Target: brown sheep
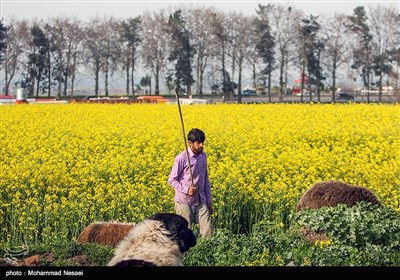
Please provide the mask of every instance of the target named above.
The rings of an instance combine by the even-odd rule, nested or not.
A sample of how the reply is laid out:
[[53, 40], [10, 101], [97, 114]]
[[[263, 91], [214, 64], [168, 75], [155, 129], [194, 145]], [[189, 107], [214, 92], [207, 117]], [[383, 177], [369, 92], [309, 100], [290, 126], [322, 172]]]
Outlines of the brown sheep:
[[127, 234], [135, 225], [134, 223], [109, 222], [95, 222], [86, 227], [80, 234], [78, 237], [77, 242], [83, 244], [89, 243], [93, 243], [105, 245], [115, 247]]
[[378, 199], [371, 191], [364, 187], [360, 186], [356, 186], [346, 183], [338, 181], [322, 181], [314, 184], [311, 188], [306, 191], [300, 199], [296, 207], [296, 212], [303, 210], [301, 209], [309, 208], [318, 209], [325, 206], [333, 207], [339, 204], [344, 204], [350, 207], [354, 206], [357, 202], [365, 201], [378, 206], [382, 207], [381, 203]]

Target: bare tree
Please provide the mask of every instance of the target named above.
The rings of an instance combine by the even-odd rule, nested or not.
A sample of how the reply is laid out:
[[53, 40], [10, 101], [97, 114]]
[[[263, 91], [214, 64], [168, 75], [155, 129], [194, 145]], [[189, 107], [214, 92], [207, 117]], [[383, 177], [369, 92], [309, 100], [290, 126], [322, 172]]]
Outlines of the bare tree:
[[83, 44], [84, 48], [85, 65], [89, 71], [94, 74], [95, 86], [94, 92], [97, 97], [99, 94], [99, 81], [100, 73], [102, 66], [103, 61], [102, 50], [105, 48], [103, 38], [103, 33], [102, 22], [98, 17], [94, 17], [89, 20], [89, 22], [84, 29], [84, 33], [85, 35]]
[[[382, 100], [382, 92], [383, 78], [385, 74], [389, 77], [389, 74], [392, 70], [392, 66], [389, 62], [389, 55], [388, 51], [396, 46], [396, 36], [394, 36], [399, 27], [399, 14], [394, 7], [386, 7], [378, 4], [376, 7], [370, 9], [371, 32], [373, 35], [372, 43], [374, 52], [374, 56], [372, 68], [375, 70], [375, 74], [380, 77], [378, 82], [379, 90], [379, 96], [378, 98], [381, 103]], [[387, 78], [387, 87], [389, 82]]]
[[[75, 18], [55, 17], [50, 19], [50, 21], [46, 26], [47, 33], [49, 37], [51, 45], [51, 50], [53, 55], [52, 72], [52, 76], [57, 82], [57, 94], [59, 98], [62, 96], [67, 96], [68, 82], [71, 77], [71, 81], [75, 74], [76, 65], [77, 60], [76, 59], [80, 45], [82, 33], [80, 29], [80, 21]], [[70, 88], [74, 88], [72, 84]], [[71, 89], [71, 96], [73, 93]]]
[[89, 23], [84, 30], [85, 34], [84, 45], [84, 50], [85, 64], [95, 76], [95, 95], [99, 95], [99, 84], [100, 72], [104, 73], [104, 92], [107, 97], [109, 94], [109, 76], [113, 74], [118, 68], [117, 60], [121, 55], [120, 43], [122, 34], [121, 21], [118, 20], [111, 16], [112, 17], [106, 17], [100, 18], [98, 17], [90, 19]]
[[191, 30], [190, 37], [192, 42], [196, 49], [195, 65], [196, 71], [196, 86], [197, 84], [196, 93], [202, 98], [203, 93], [204, 75], [206, 69], [209, 64], [212, 54], [212, 32], [210, 24], [211, 18], [214, 13], [215, 13], [215, 9], [210, 7], [203, 8], [197, 7], [199, 8], [192, 8], [185, 11], [188, 24]]
[[70, 92], [71, 98], [74, 94], [74, 87], [75, 79], [78, 67], [82, 60], [83, 46], [82, 42], [84, 37], [82, 25], [81, 21], [75, 17], [71, 17], [66, 19], [65, 24], [65, 35], [67, 39], [65, 54], [65, 61], [64, 90], [64, 96], [67, 96], [68, 86]]
[[160, 74], [165, 68], [167, 59], [169, 52], [168, 48], [169, 44], [170, 36], [168, 32], [168, 18], [166, 15], [164, 10], [160, 10], [160, 11], [152, 13], [147, 12], [143, 15], [141, 27], [142, 32], [141, 34], [142, 42], [140, 52], [146, 68], [150, 69], [154, 76], [155, 80], [155, 95], [160, 95]]
[[[5, 96], [10, 94], [10, 87], [13, 80], [17, 74], [21, 72], [26, 65], [26, 62], [23, 61], [25, 52], [26, 52], [28, 47], [29, 29], [30, 28], [26, 20], [19, 20], [15, 18], [11, 18], [8, 26], [6, 43], [7, 47], [4, 54], [4, 62], [3, 66], [4, 72]], [[15, 82], [19, 83], [20, 81]]]
[[66, 47], [66, 41], [64, 27], [65, 29], [64, 19], [60, 17], [55, 17], [50, 19], [50, 21], [45, 25], [45, 29], [51, 45], [51, 51], [53, 55], [53, 76], [57, 82], [58, 85], [57, 90], [57, 94], [59, 98], [61, 97], [63, 81], [64, 77], [64, 67], [65, 65], [63, 52], [64, 54]]
[[136, 63], [138, 57], [138, 53], [137, 49], [141, 41], [139, 34], [141, 21], [140, 16], [134, 18], [130, 18], [127, 20], [122, 22], [122, 44], [121, 49], [122, 54], [121, 56], [122, 62], [126, 71], [126, 92], [129, 96], [129, 89], [131, 86], [132, 96], [136, 95], [135, 94], [135, 90], [134, 75]]
[[223, 98], [229, 99], [233, 91], [231, 80], [229, 74], [227, 70], [227, 58], [229, 51], [230, 45], [229, 41], [230, 37], [230, 27], [228, 21], [228, 15], [221, 13], [215, 13], [212, 17], [211, 22], [213, 38], [212, 42], [214, 43], [214, 56], [221, 64], [221, 68], [220, 68], [222, 80], [222, 90]]
[[345, 15], [341, 13], [335, 13], [332, 18], [328, 18], [321, 26], [321, 32], [326, 39], [325, 49], [324, 56], [324, 64], [330, 73], [332, 84], [330, 89], [331, 93], [332, 102], [335, 102], [337, 72], [340, 66], [347, 61], [350, 57], [348, 41], [348, 37], [342, 35], [345, 33], [346, 29], [343, 24], [343, 20], [345, 17]]
[[245, 64], [250, 58], [254, 54], [252, 46], [253, 46], [255, 42], [254, 40], [253, 25], [252, 26], [253, 17], [245, 16], [241, 13], [232, 12], [229, 16], [235, 24], [231, 25], [233, 34], [231, 37], [232, 51], [233, 53], [231, 57], [237, 65], [238, 69], [238, 80], [237, 85], [238, 99], [238, 103], [241, 103], [242, 99], [242, 75]]
[[109, 96], [109, 77], [117, 70], [118, 66], [117, 60], [121, 55], [119, 45], [122, 35], [122, 27], [120, 21], [113, 17], [102, 18], [101, 26], [100, 27], [102, 31], [101, 35], [101, 39], [103, 43], [101, 50], [101, 70], [104, 75], [104, 86], [105, 96]]
[[280, 86], [279, 100], [282, 101], [287, 85], [287, 74], [289, 63], [293, 62], [294, 50], [294, 45], [296, 42], [296, 32], [297, 34], [296, 24], [301, 21], [302, 13], [301, 11], [293, 7], [289, 6], [286, 7], [282, 5], [272, 5], [269, 13], [271, 26], [272, 35], [275, 40], [277, 59], [279, 67], [279, 88]]

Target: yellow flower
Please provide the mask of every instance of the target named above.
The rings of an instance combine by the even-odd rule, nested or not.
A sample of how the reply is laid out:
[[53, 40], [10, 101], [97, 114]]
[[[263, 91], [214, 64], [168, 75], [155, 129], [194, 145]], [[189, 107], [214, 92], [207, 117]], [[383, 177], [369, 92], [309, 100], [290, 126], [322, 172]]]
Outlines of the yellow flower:
[[320, 247], [318, 248], [323, 248], [328, 246], [332, 244], [332, 241], [329, 239], [325, 240], [319, 240], [315, 241], [315, 244], [313, 245]]
[[[73, 104], [61, 105], [57, 104], [39, 105], [31, 104], [27, 106], [3, 106], [1, 117], [8, 122], [0, 122], [0, 197], [0, 212], [10, 228], [2, 229], [3, 242], [32, 235], [31, 231], [36, 228], [46, 240], [71, 235], [79, 231], [81, 226], [95, 220], [125, 220], [136, 222], [155, 212], [168, 209], [173, 212], [173, 188], [166, 183], [174, 158], [183, 148], [181, 128], [175, 105], [153, 106], [149, 104]], [[400, 166], [398, 162], [400, 155], [400, 111], [397, 106], [385, 104], [347, 104], [343, 107], [336, 104], [245, 104], [234, 106], [226, 104], [215, 104], [208, 106], [186, 106], [182, 108], [186, 128], [201, 127], [207, 135], [204, 149], [207, 155], [215, 212], [212, 218], [217, 221], [231, 215], [235, 218], [240, 215], [271, 215], [279, 228], [284, 226], [283, 217], [294, 208], [300, 197], [313, 183], [323, 180], [340, 180], [370, 188], [385, 206], [400, 211]], [[243, 213], [246, 205], [252, 205], [255, 213]], [[332, 244], [326, 241], [314, 244], [322, 248]]]

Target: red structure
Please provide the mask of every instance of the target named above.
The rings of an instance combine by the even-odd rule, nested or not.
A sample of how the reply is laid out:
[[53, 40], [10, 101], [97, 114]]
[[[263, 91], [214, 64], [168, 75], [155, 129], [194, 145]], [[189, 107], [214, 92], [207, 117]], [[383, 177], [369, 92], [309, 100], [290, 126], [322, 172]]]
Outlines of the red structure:
[[301, 89], [302, 81], [303, 79], [304, 90], [308, 89], [307, 88], [308, 80], [308, 78], [304, 71], [301, 74], [301, 78], [299, 79], [297, 79], [293, 82], [295, 83], [292, 89], [292, 94], [294, 94], [301, 93]]

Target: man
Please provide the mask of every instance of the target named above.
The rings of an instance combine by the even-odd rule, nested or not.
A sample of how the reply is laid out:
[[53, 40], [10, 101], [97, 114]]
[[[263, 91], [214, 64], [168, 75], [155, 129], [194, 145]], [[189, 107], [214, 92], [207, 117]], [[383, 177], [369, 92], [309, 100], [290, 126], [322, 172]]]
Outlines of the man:
[[205, 135], [202, 130], [195, 128], [190, 130], [187, 136], [189, 148], [183, 151], [175, 157], [174, 163], [170, 175], [168, 179], [168, 183], [175, 188], [175, 195], [174, 197], [176, 214], [183, 216], [189, 222], [189, 228], [192, 228], [193, 224], [199, 224], [200, 235], [203, 237], [212, 236], [211, 217], [213, 212], [211, 194], [211, 189], [209, 179], [206, 155], [203, 151], [203, 144], [205, 140]]

